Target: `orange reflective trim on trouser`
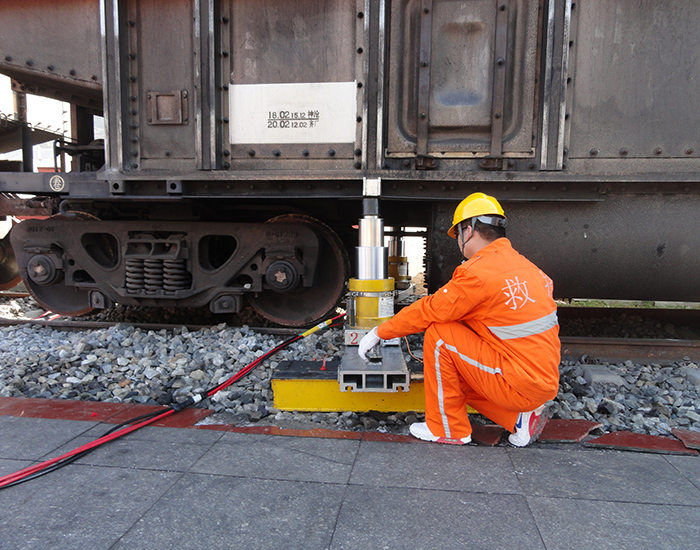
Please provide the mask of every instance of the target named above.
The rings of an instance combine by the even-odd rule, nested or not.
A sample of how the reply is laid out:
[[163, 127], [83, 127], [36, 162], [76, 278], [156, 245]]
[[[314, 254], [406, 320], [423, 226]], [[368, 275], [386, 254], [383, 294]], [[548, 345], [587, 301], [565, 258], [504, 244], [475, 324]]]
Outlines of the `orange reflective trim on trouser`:
[[461, 438], [471, 434], [471, 427], [466, 410], [467, 403], [483, 415], [512, 432], [519, 412], [532, 410], [541, 404], [518, 393], [502, 376], [502, 369], [509, 367], [502, 357], [469, 328], [459, 322], [432, 324], [426, 331], [424, 342], [424, 365], [426, 421], [433, 435], [451, 438]]

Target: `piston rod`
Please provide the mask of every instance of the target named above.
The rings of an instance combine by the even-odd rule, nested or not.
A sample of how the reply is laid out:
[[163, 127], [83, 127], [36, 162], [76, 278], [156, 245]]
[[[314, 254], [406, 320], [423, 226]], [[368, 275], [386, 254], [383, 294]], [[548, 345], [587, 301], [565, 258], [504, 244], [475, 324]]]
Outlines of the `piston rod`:
[[371, 198], [363, 200], [363, 216], [359, 221], [359, 233], [358, 244], [356, 248], [357, 270], [357, 279], [362, 280], [371, 280], [386, 279], [388, 271], [388, 249], [384, 245], [384, 222], [378, 215], [378, 199]]

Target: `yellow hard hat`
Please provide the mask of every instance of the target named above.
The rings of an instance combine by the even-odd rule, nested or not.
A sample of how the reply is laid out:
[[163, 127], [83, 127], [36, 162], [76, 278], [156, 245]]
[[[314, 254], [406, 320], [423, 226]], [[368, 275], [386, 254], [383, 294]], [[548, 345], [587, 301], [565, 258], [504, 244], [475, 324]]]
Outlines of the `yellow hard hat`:
[[448, 231], [448, 235], [453, 238], [456, 238], [455, 231], [456, 226], [465, 220], [473, 218], [485, 217], [479, 220], [486, 224], [505, 226], [505, 215], [502, 207], [496, 199], [483, 193], [478, 192], [470, 195], [460, 202], [454, 213], [452, 226]]

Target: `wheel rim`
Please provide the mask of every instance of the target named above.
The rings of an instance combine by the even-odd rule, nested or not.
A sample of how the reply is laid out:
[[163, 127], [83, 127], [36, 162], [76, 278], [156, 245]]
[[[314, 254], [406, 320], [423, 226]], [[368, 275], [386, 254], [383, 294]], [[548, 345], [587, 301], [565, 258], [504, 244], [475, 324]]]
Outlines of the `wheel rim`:
[[[24, 281], [26, 288], [36, 301], [43, 309], [59, 314], [69, 316], [79, 316], [87, 314], [95, 309], [89, 305], [89, 291], [67, 286], [60, 281], [53, 284], [42, 285], [35, 282], [28, 275]], [[83, 220], [98, 220], [100, 219], [88, 213], [76, 211], [75, 216], [74, 223], [79, 223]], [[61, 217], [60, 213], [51, 217]], [[28, 271], [23, 268], [23, 272]]]
[[88, 305], [89, 303], [89, 292], [77, 289], [60, 284], [55, 284], [46, 286], [38, 285], [27, 278], [25, 281], [26, 288], [36, 301], [43, 309], [59, 314], [69, 316], [80, 316], [89, 313], [95, 309]]
[[15, 287], [21, 280], [18, 267], [12, 246], [10, 244], [9, 233], [4, 238], [0, 239], [0, 290], [7, 290]]
[[260, 293], [256, 296], [248, 295], [248, 301], [258, 314], [270, 321], [285, 326], [306, 326], [316, 323], [333, 311], [345, 294], [345, 287], [349, 271], [349, 260], [341, 240], [330, 228], [315, 218], [294, 214], [287, 214], [270, 219], [267, 223], [301, 223], [312, 229], [318, 237], [320, 244], [319, 255], [314, 284], [310, 287], [303, 287], [287, 293], [280, 293], [269, 290]]

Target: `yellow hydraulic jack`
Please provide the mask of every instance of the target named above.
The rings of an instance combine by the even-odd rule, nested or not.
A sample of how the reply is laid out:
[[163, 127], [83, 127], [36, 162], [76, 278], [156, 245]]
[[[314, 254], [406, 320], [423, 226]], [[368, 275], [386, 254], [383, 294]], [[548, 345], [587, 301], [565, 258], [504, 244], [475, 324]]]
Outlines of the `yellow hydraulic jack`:
[[346, 351], [338, 371], [338, 379], [341, 391], [366, 392], [409, 392], [410, 374], [403, 356], [398, 339], [382, 341], [382, 345], [372, 350], [368, 356], [370, 360], [367, 364], [358, 356], [357, 349], [359, 342], [368, 331], [392, 317], [394, 312], [394, 279], [388, 276], [388, 250], [384, 243], [383, 221], [378, 215], [378, 198], [365, 198], [363, 204], [364, 214], [359, 223], [359, 245], [356, 249], [358, 278], [350, 278], [347, 302], [347, 322], [345, 332]]
[[[405, 254], [404, 241], [402, 237], [397, 235], [392, 235], [389, 239], [388, 264], [388, 273], [389, 277], [393, 278], [395, 282], [395, 288], [398, 290], [407, 290], [410, 286], [410, 279], [408, 271], [408, 258]], [[401, 228], [400, 232], [403, 232], [403, 228]]]
[[[272, 382], [276, 407], [283, 410], [328, 411], [380, 411], [385, 412], [408, 411], [424, 412], [423, 372], [410, 374], [405, 361], [398, 340], [384, 341], [382, 346], [370, 353], [370, 362], [366, 364], [358, 355], [358, 344], [362, 337], [374, 327], [389, 319], [394, 314], [395, 280], [387, 274], [387, 249], [383, 242], [383, 221], [378, 216], [378, 198], [365, 198], [363, 215], [359, 225], [359, 245], [357, 249], [357, 278], [350, 279], [347, 301], [347, 321], [345, 331], [345, 352], [341, 360], [325, 362], [296, 361], [280, 363]], [[377, 187], [368, 195], [379, 197], [379, 180], [373, 180]]]

